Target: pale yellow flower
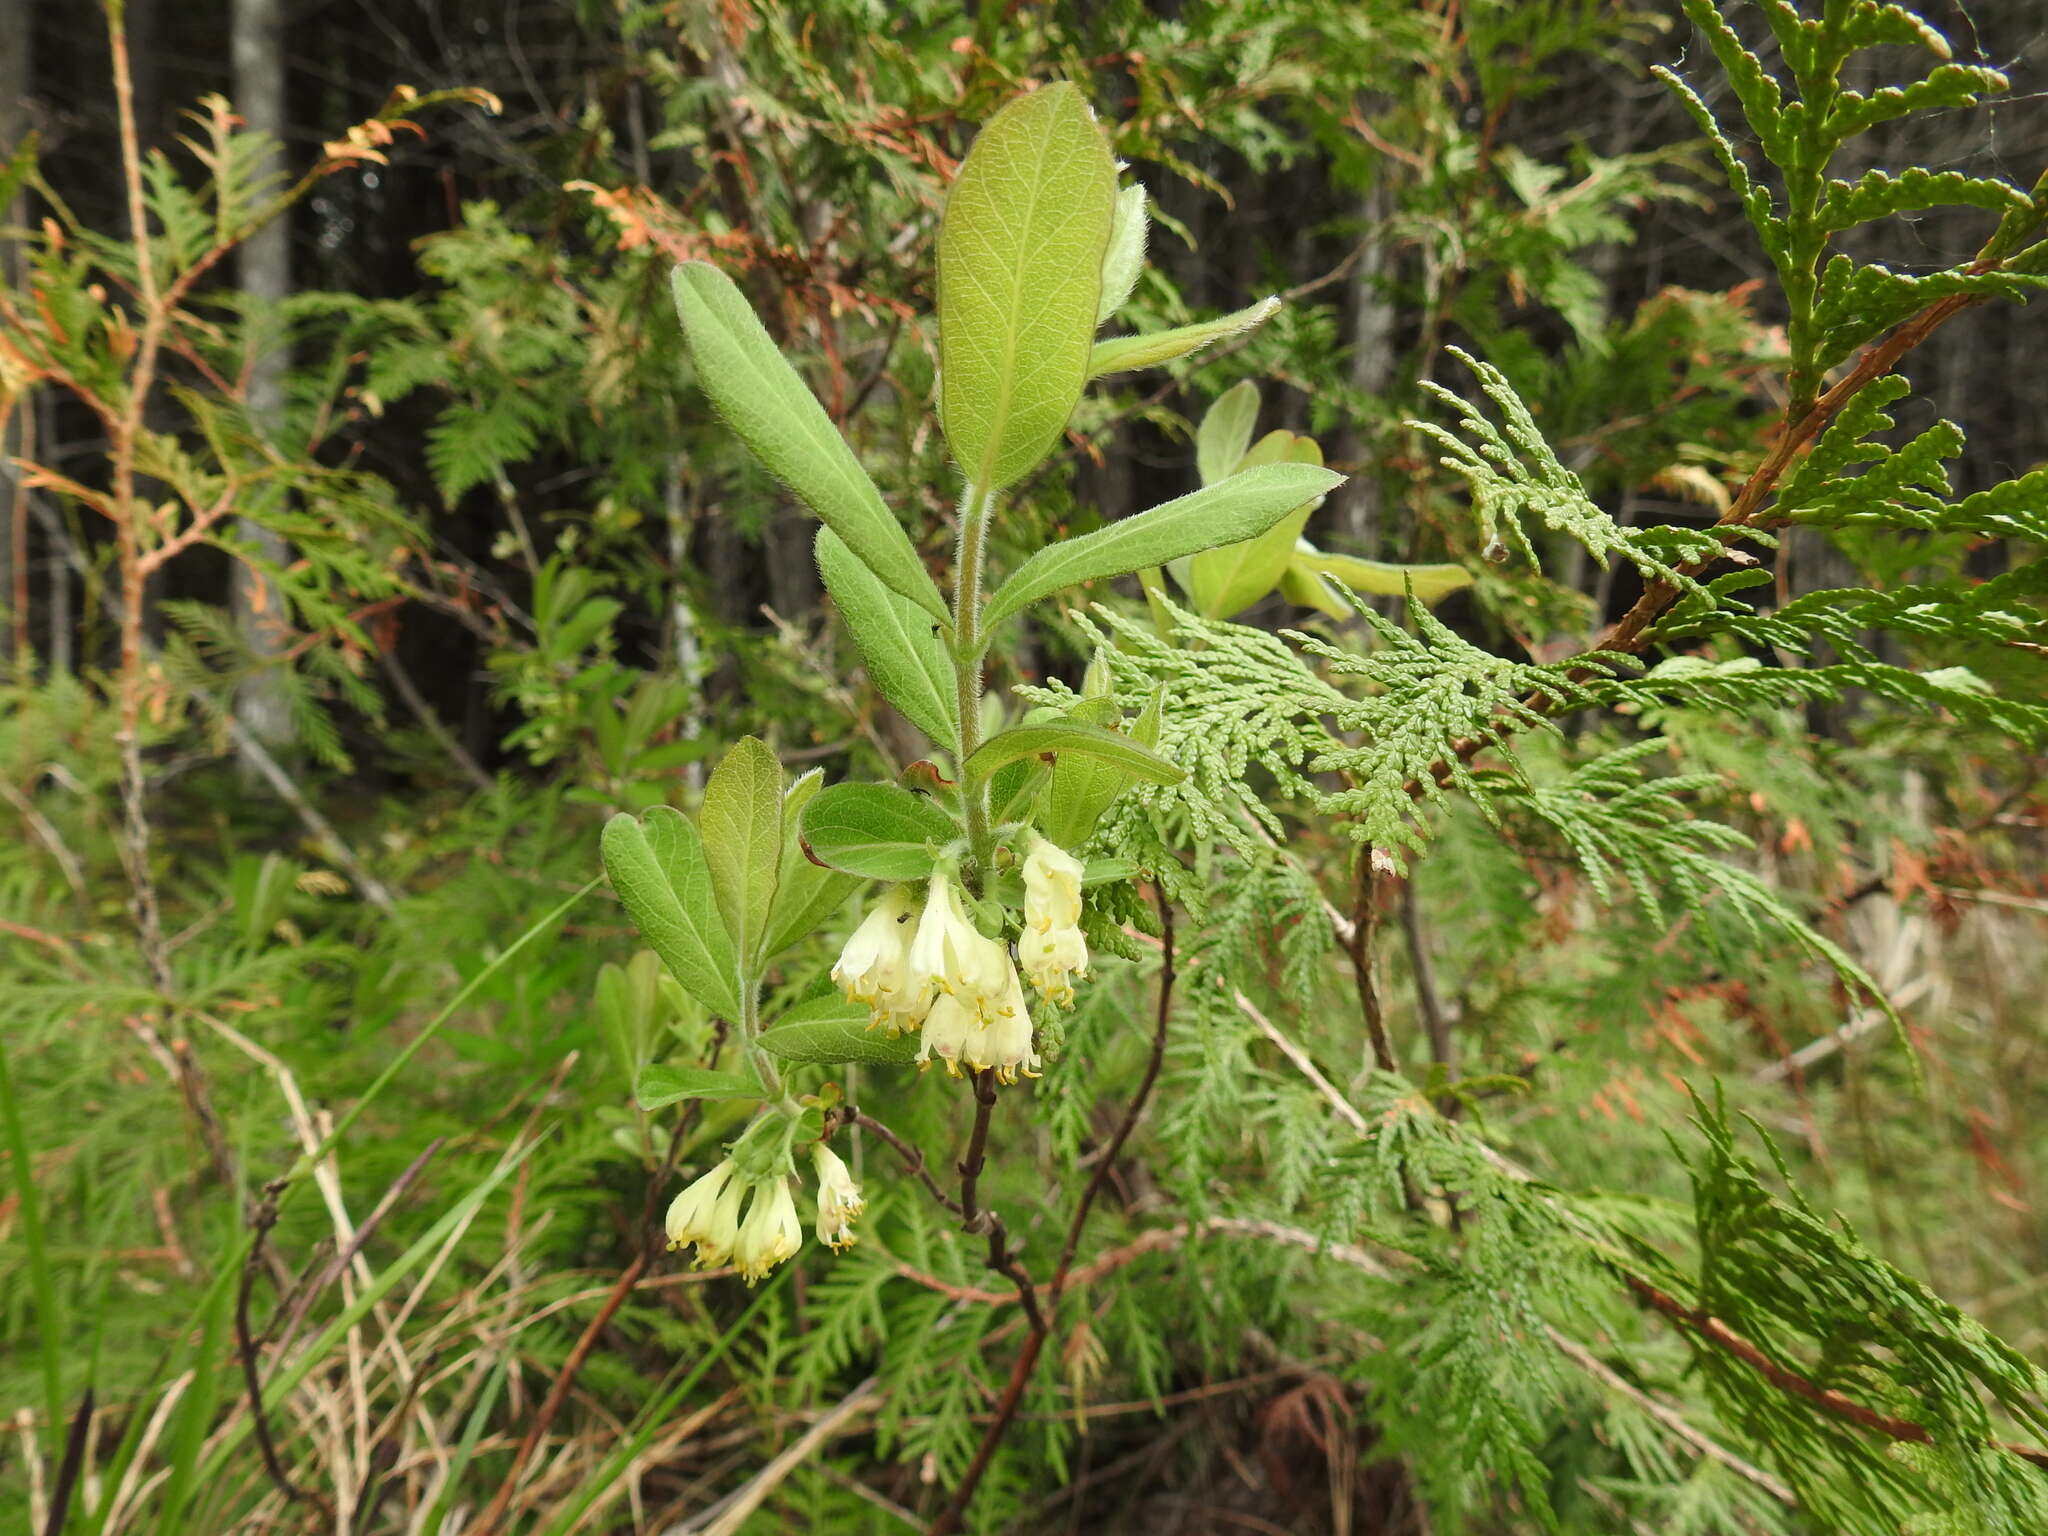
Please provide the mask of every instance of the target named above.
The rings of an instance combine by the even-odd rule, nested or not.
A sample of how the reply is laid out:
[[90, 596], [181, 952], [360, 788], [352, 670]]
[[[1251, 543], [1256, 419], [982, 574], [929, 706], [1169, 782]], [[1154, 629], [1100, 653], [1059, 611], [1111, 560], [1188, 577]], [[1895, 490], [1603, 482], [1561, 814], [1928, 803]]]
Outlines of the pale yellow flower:
[[779, 1175], [754, 1187], [753, 1200], [733, 1246], [732, 1259], [744, 1279], [752, 1286], [767, 1276], [776, 1266], [793, 1256], [801, 1246], [801, 1227], [787, 1177]]
[[1025, 890], [1025, 923], [1018, 947], [1023, 970], [1042, 997], [1063, 1007], [1073, 1005], [1072, 977], [1086, 976], [1089, 956], [1085, 938], [1080, 929], [1082, 867], [1078, 859], [1035, 834], [1023, 867]]
[[1001, 943], [984, 937], [961, 913], [951, 881], [943, 874], [934, 875], [909, 956], [910, 985], [915, 989], [926, 980], [940, 993], [958, 998], [985, 1023], [1001, 997], [1006, 979], [1008, 953]]
[[909, 956], [916, 927], [913, 921], [914, 911], [907, 888], [894, 886], [848, 940], [830, 974], [850, 1000], [870, 1005], [870, 1027], [886, 1028], [892, 1036], [917, 1027], [928, 1004], [932, 985], [928, 978], [913, 974]]
[[813, 1164], [819, 1180], [816, 1229], [819, 1240], [835, 1250], [850, 1246], [857, 1240], [850, 1227], [864, 1210], [865, 1200], [858, 1185], [844, 1161], [822, 1142], [813, 1148]]
[[749, 1184], [737, 1175], [737, 1165], [728, 1158], [684, 1190], [670, 1206], [666, 1221], [666, 1232], [671, 1249], [693, 1244], [697, 1247], [693, 1267], [704, 1270], [725, 1263], [738, 1236], [740, 1210]]
[[949, 1075], [958, 1076], [963, 1056], [973, 1049], [976, 1038], [987, 1031], [972, 1006], [959, 997], [949, 993], [942, 993], [933, 1002], [924, 1020], [920, 1046], [916, 1059], [922, 1066], [935, 1057], [944, 1062]]
[[1025, 926], [1040, 930], [1078, 926], [1081, 914], [1082, 864], [1069, 853], [1034, 833], [1023, 867], [1025, 890]]

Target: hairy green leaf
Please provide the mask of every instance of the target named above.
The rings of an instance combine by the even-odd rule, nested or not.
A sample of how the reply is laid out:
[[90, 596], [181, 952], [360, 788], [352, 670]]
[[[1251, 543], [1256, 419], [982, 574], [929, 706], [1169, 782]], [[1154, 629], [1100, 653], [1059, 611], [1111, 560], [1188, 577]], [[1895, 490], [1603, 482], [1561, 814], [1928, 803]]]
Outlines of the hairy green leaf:
[[[1206, 617], [1227, 617], [1242, 611], [1270, 593], [1283, 578], [1305, 525], [1320, 501], [1306, 501], [1257, 538], [1203, 552], [1185, 563], [1184, 582], [1196, 611]], [[1290, 462], [1321, 465], [1321, 447], [1312, 439], [1278, 429], [1260, 440], [1240, 461], [1240, 469], [1267, 463]]]
[[1143, 269], [1147, 229], [1146, 194], [1142, 185], [1133, 184], [1119, 190], [1114, 207], [1111, 231], [1104, 253], [1097, 324], [1105, 323], [1128, 299]]
[[802, 1004], [783, 1015], [777, 1023], [758, 1037], [761, 1048], [785, 1061], [803, 1064], [833, 1065], [852, 1062], [887, 1065], [909, 1064], [920, 1046], [917, 1034], [890, 1037], [868, 1028], [870, 1009], [833, 996]]
[[783, 770], [766, 744], [750, 736], [741, 738], [717, 765], [706, 786], [700, 817], [705, 853], [719, 907], [732, 935], [743, 971], [750, 975], [758, 962], [778, 884], [782, 847]]
[[964, 764], [964, 777], [971, 781], [987, 778], [1005, 764], [1032, 756], [1075, 754], [1113, 765], [1130, 779], [1161, 784], [1177, 783], [1184, 775], [1181, 770], [1124, 735], [1096, 726], [1069, 721], [1018, 725], [1001, 732], [984, 742]]
[[822, 868], [804, 855], [799, 829], [802, 811], [823, 788], [823, 771], [813, 768], [792, 785], [784, 797], [782, 811], [783, 838], [780, 873], [761, 957], [774, 956], [801, 940], [841, 906], [859, 883], [855, 877]]
[[910, 540], [824, 410], [775, 345], [740, 291], [722, 271], [706, 263], [692, 262], [676, 267], [670, 285], [701, 386], [723, 419], [758, 458], [864, 561], [887, 586], [937, 617], [946, 617], [946, 606]]
[[642, 1069], [635, 1083], [635, 1100], [641, 1110], [651, 1112], [681, 1101], [703, 1099], [758, 1099], [762, 1097], [761, 1085], [748, 1076], [730, 1072], [690, 1067], [650, 1065]]
[[1097, 342], [1091, 351], [1088, 369], [1090, 378], [1151, 367], [1189, 354], [1261, 324], [1281, 307], [1281, 299], [1271, 296], [1261, 302], [1217, 319], [1152, 333], [1112, 338]]
[[1288, 600], [1342, 619], [1352, 611], [1321, 578], [1329, 575], [1356, 592], [1380, 595], [1412, 595], [1415, 600], [1432, 605], [1473, 582], [1467, 569], [1457, 564], [1397, 565], [1318, 551], [1312, 545], [1296, 548], [1280, 588]]
[[1060, 82], [1014, 100], [982, 128], [950, 192], [937, 243], [942, 419], [947, 442], [969, 483], [984, 495], [1002, 490], [1039, 462], [1058, 439], [1083, 389], [1100, 296], [1103, 260], [1115, 209], [1115, 168], [1103, 136], [1076, 85]]
[[936, 851], [961, 835], [953, 820], [931, 800], [891, 784], [845, 783], [826, 787], [804, 807], [799, 823], [803, 845], [815, 861], [850, 874], [889, 881], [918, 880], [930, 875]]
[[1026, 560], [996, 592], [984, 621], [989, 627], [1062, 588], [1119, 575], [1259, 535], [1305, 501], [1324, 494], [1345, 479], [1341, 474], [1310, 465], [1284, 464], [1252, 469], [1086, 535], [1052, 544]]
[[1220, 483], [1236, 471], [1249, 448], [1260, 403], [1257, 385], [1247, 378], [1234, 385], [1215, 400], [1205, 414], [1196, 432], [1197, 468], [1204, 486]]
[[951, 659], [928, 614], [883, 585], [830, 528], [819, 529], [815, 554], [826, 589], [833, 597], [875, 685], [895, 707], [946, 752], [957, 754], [959, 741], [958, 694]]
[[687, 992], [713, 1013], [730, 1020], [739, 1016], [738, 970], [733, 944], [714, 895], [709, 865], [697, 829], [680, 811], [659, 805], [639, 820], [623, 812], [610, 819], [602, 835], [603, 864], [624, 906], [644, 939]]

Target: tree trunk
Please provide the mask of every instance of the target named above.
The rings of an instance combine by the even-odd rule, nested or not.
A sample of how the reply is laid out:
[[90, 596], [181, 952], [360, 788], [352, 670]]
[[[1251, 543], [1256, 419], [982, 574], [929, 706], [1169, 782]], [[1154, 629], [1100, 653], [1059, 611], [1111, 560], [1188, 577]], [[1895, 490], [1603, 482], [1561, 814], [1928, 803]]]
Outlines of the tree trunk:
[[[278, 311], [290, 292], [289, 221], [280, 217], [256, 232], [238, 250], [239, 283], [252, 308], [247, 340], [251, 355], [247, 403], [256, 430], [268, 434], [282, 428], [289, 357]], [[286, 130], [281, 6], [278, 0], [234, 0], [232, 46], [235, 105], [251, 131], [266, 135], [278, 145], [265, 168], [283, 172], [282, 145]], [[237, 562], [232, 581], [232, 602], [238, 629], [253, 654], [266, 660], [278, 656], [288, 645], [289, 622], [278, 586], [255, 567]], [[292, 734], [285, 694], [274, 666], [257, 673], [237, 689], [236, 713], [254, 738], [270, 747], [288, 743]], [[267, 561], [281, 565], [289, 556], [281, 537], [245, 518], [238, 520], [238, 534]]]

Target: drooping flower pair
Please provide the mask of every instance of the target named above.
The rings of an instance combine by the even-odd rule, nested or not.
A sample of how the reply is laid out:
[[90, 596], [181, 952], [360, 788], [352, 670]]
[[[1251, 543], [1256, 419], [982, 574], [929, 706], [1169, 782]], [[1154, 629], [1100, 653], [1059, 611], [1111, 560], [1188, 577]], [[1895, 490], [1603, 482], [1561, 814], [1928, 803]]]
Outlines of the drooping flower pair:
[[[942, 1060], [949, 1072], [993, 1070], [1004, 1083], [1035, 1073], [1040, 1061], [1033, 1047], [1032, 1024], [1018, 965], [1005, 945], [980, 933], [963, 914], [951, 879], [943, 872], [932, 875], [921, 913], [912, 924], [913, 905], [905, 887], [893, 887], [851, 936], [831, 974], [850, 999], [870, 1006], [872, 1026], [896, 1035], [921, 1026], [920, 1063]], [[1087, 948], [1079, 929], [1081, 864], [1045, 839], [1034, 837], [1024, 865], [1025, 930], [1019, 946], [1023, 971], [1044, 999], [1066, 1007], [1073, 1001], [1071, 978], [1086, 973]]]
[[[694, 1268], [703, 1269], [731, 1263], [752, 1286], [799, 1250], [803, 1238], [788, 1171], [763, 1179], [748, 1179], [734, 1158], [728, 1157], [676, 1195], [667, 1212], [665, 1228], [670, 1249], [695, 1245]], [[817, 1236], [836, 1251], [856, 1241], [850, 1226], [864, 1208], [864, 1199], [843, 1160], [820, 1142], [812, 1151], [819, 1182]], [[742, 1221], [741, 1208], [751, 1191], [752, 1200]]]

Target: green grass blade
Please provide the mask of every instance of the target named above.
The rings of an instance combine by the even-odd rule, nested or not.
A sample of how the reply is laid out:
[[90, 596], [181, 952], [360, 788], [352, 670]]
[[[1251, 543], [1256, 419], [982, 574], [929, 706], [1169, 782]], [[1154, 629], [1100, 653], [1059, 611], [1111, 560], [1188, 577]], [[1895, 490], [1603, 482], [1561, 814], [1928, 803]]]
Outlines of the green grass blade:
[[63, 1329], [27, 1144], [6, 1051], [0, 1045], [0, 1111], [20, 1214], [20, 1229], [28, 1261], [43, 1372], [47, 1421], [53, 1432], [60, 1432], [64, 1421], [62, 1371]]

